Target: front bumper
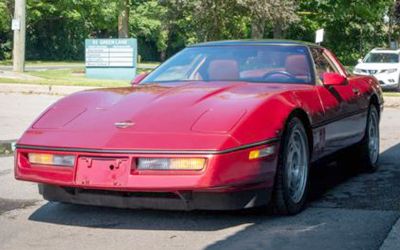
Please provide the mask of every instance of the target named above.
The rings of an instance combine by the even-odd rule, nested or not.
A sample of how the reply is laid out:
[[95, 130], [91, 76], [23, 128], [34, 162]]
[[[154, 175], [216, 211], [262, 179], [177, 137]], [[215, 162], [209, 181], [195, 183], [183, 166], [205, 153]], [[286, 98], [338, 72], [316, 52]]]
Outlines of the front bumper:
[[[389, 73], [391, 74], [385, 73], [378, 73], [373, 75], [379, 82], [382, 89], [387, 90], [393, 90], [398, 89], [400, 84], [400, 80], [399, 73], [397, 72], [393, 73]], [[361, 73], [357, 73], [357, 74], [364, 75], [371, 75], [369, 74]]]
[[393, 73], [395, 74], [379, 74], [375, 75], [375, 76], [379, 82], [382, 89], [387, 90], [394, 90], [399, 88], [399, 74], [397, 73]]
[[[276, 153], [264, 158], [249, 160], [249, 154], [250, 150], [266, 148], [266, 144], [250, 148], [246, 148], [224, 153], [183, 155], [171, 154], [130, 154], [82, 152], [66, 152], [76, 156], [76, 165], [72, 168], [37, 165], [30, 164], [27, 160], [27, 153], [41, 153], [60, 154], [60, 151], [17, 148], [15, 165], [15, 175], [16, 179], [40, 183], [43, 197], [48, 200], [84, 204], [119, 207], [192, 210], [193, 209], [209, 209], [213, 210], [238, 209], [267, 204], [269, 197], [269, 191], [273, 186], [277, 162], [277, 157]], [[208, 165], [201, 171], [135, 170], [135, 162], [138, 157], [205, 157]], [[127, 162], [118, 173], [108, 167], [98, 166], [91, 166], [90, 169], [83, 163], [86, 158], [117, 159], [123, 159]], [[278, 152], [278, 142], [270, 142], [267, 146], [274, 146]]]
[[152, 209], [175, 210], [236, 210], [266, 205], [270, 199], [271, 189], [264, 188], [227, 192], [212, 192], [190, 191], [181, 191], [173, 193], [165, 192], [154, 193], [140, 192], [131, 192], [69, 188], [62, 187], [44, 184], [39, 184], [39, 191], [46, 200], [52, 201], [86, 205], [136, 209]]

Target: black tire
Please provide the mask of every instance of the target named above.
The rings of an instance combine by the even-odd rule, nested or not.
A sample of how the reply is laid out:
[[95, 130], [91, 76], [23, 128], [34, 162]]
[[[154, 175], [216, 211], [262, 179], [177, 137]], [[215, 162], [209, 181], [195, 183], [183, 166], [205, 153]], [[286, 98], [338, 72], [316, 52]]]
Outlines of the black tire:
[[[357, 149], [362, 169], [371, 172], [375, 172], [379, 167], [378, 163], [379, 159], [380, 139], [379, 122], [379, 114], [376, 107], [374, 105], [370, 105], [368, 112], [367, 119], [367, 123], [364, 138], [360, 144]], [[376, 156], [371, 153], [372, 144], [370, 143], [372, 139], [370, 132], [371, 132], [370, 127], [371, 129], [372, 123], [371, 122], [375, 123], [377, 135], [378, 139], [377, 140]]]
[[[309, 187], [309, 172], [310, 158], [308, 137], [302, 121], [296, 117], [292, 117], [287, 124], [283, 136], [280, 149], [277, 170], [275, 181], [274, 190], [272, 196], [271, 205], [275, 214], [286, 215], [293, 215], [298, 213], [304, 209]], [[288, 174], [291, 168], [288, 161], [289, 154], [291, 143], [290, 141], [295, 130], [297, 135], [302, 137], [305, 143], [304, 154], [306, 173], [304, 191], [300, 199], [295, 200], [291, 197], [289, 185]]]

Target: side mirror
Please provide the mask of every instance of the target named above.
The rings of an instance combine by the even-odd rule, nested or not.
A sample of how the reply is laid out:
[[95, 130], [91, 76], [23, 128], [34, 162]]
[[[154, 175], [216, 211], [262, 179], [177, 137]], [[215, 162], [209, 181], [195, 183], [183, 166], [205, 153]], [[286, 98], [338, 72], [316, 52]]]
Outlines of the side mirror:
[[337, 73], [324, 73], [323, 76], [323, 82], [325, 86], [331, 86], [344, 85], [347, 83], [347, 79], [343, 76]]
[[363, 63], [363, 59], [359, 59], [357, 60], [359, 64], [362, 63]]
[[131, 81], [131, 85], [134, 86], [139, 84], [149, 73], [145, 72], [143, 73], [142, 73], [138, 75]]

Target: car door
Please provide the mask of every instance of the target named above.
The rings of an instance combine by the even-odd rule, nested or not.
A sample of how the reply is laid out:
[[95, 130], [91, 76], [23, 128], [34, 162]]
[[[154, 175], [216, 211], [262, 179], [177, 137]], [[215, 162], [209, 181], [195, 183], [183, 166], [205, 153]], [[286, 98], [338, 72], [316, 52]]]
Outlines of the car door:
[[322, 123], [314, 125], [314, 135], [320, 143], [320, 157], [324, 156], [351, 145], [359, 141], [361, 132], [364, 131], [360, 123], [363, 117], [359, 114], [358, 91], [348, 82], [342, 85], [332, 86], [324, 86], [323, 81], [323, 73], [336, 73], [347, 77], [334, 58], [328, 52], [321, 48], [313, 46], [310, 50], [315, 64], [316, 80], [316, 86], [319, 97], [324, 110], [324, 118]]

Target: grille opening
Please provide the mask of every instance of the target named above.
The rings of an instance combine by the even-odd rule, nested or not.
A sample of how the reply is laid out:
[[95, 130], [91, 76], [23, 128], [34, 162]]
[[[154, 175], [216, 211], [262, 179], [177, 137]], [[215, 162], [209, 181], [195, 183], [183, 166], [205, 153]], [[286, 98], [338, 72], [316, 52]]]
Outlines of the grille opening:
[[170, 192], [139, 192], [117, 191], [106, 190], [88, 189], [66, 188], [64, 188], [65, 191], [71, 194], [85, 193], [88, 194], [94, 194], [110, 196], [125, 197], [132, 197], [151, 198], [155, 198], [174, 199], [181, 199], [181, 198], [178, 194]]

